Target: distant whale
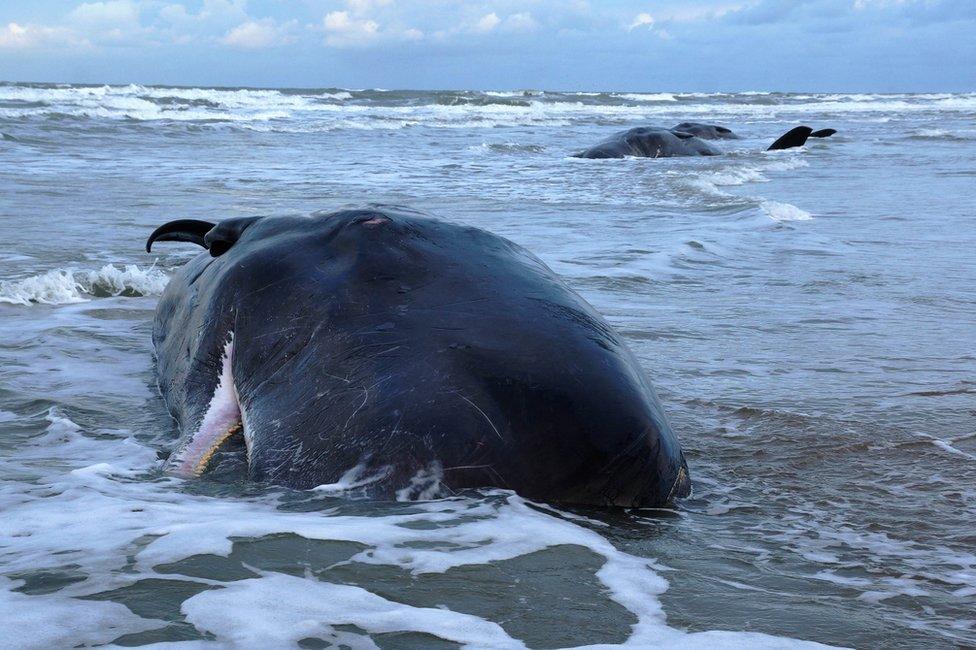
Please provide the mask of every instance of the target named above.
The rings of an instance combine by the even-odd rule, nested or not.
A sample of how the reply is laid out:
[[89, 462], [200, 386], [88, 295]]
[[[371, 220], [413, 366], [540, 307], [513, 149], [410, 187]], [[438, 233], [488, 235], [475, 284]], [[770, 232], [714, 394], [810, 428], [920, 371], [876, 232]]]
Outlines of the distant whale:
[[740, 139], [740, 136], [724, 126], [692, 122], [683, 122], [671, 128], [672, 131], [679, 131], [691, 134], [699, 138], [708, 140], [721, 139]]
[[595, 159], [606, 158], [643, 157], [708, 156], [718, 155], [722, 153], [700, 138], [690, 133], [659, 127], [638, 127], [617, 134], [606, 140], [590, 148], [576, 154], [575, 157]]
[[792, 129], [783, 135], [770, 145], [767, 150], [779, 150], [803, 146], [814, 130], [807, 126], [800, 126]]
[[[652, 157], [713, 156], [723, 153], [705, 141], [716, 139], [739, 139], [739, 136], [726, 127], [700, 123], [684, 122], [670, 129], [662, 127], [639, 127], [618, 133], [592, 147], [577, 153], [573, 157], [594, 159], [635, 157]], [[808, 126], [799, 126], [789, 131], [774, 142], [767, 150], [776, 150], [802, 146], [809, 137], [828, 137], [837, 132], [833, 129], [824, 129], [815, 132]]]

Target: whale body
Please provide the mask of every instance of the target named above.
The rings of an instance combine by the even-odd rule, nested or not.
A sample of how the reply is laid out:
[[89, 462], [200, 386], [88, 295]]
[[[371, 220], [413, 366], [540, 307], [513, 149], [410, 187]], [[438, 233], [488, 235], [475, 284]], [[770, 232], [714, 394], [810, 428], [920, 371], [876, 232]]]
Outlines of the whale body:
[[653, 158], [683, 156], [705, 156], [718, 155], [722, 153], [703, 140], [690, 133], [658, 127], [637, 127], [617, 134], [598, 144], [574, 155], [575, 157], [595, 159], [604, 158], [645, 157]]
[[406, 208], [373, 206], [306, 217], [247, 217], [214, 222], [179, 220], [160, 226], [147, 241], [187, 241], [207, 248], [175, 273], [158, 305], [153, 330], [160, 390], [181, 434], [166, 469], [186, 478], [203, 474], [228, 445], [245, 448], [248, 479], [302, 489], [323, 485], [355, 485], [376, 498], [428, 498], [470, 488], [501, 487], [541, 501], [608, 506], [660, 506], [689, 492], [686, 460], [646, 374], [618, 333], [539, 259], [516, 244], [483, 230], [435, 219]]
[[[683, 122], [670, 129], [662, 127], [638, 127], [617, 133], [594, 146], [572, 155], [576, 157], [596, 159], [607, 158], [648, 157], [652, 158], [690, 156], [711, 156], [723, 153], [705, 140], [736, 139], [741, 138], [728, 128], [718, 125], [690, 122]], [[803, 146], [809, 137], [825, 138], [837, 133], [835, 129], [823, 129], [816, 131], [806, 126], [800, 126], [792, 129], [773, 142], [766, 150], [778, 150]]]

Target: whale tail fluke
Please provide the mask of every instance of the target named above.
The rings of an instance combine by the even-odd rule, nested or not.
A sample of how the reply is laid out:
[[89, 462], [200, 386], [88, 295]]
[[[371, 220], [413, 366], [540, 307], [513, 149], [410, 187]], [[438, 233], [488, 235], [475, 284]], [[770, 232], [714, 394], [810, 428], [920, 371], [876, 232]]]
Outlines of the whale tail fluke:
[[810, 137], [820, 138], [824, 138], [829, 137], [837, 133], [836, 129], [829, 128], [813, 131], [810, 135]]
[[813, 131], [809, 126], [800, 126], [792, 129], [776, 140], [773, 144], [769, 146], [767, 150], [779, 150], [803, 146], [808, 138], [810, 137]]

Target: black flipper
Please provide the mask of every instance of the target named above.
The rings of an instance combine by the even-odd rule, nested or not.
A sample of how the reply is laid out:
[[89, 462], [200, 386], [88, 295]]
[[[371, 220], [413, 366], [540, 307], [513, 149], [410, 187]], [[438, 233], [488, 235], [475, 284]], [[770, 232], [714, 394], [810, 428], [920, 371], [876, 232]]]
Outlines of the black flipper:
[[155, 230], [147, 240], [146, 251], [151, 253], [151, 245], [156, 241], [180, 241], [193, 243], [209, 250], [211, 256], [217, 257], [225, 253], [240, 237], [246, 228], [262, 217], [244, 217], [225, 220], [217, 224], [196, 220], [178, 220], [166, 223]]
[[212, 223], [198, 220], [185, 219], [172, 221], [162, 225], [153, 231], [146, 243], [146, 253], [151, 252], [151, 245], [157, 241], [176, 241], [193, 243], [205, 248], [209, 248], [204, 238], [207, 233], [216, 226]]
[[776, 140], [773, 144], [769, 146], [767, 150], [778, 150], [803, 146], [813, 130], [809, 127], [805, 126], [799, 126], [789, 131]]
[[824, 138], [829, 137], [837, 133], [836, 129], [829, 128], [811, 132], [810, 137], [820, 138]]

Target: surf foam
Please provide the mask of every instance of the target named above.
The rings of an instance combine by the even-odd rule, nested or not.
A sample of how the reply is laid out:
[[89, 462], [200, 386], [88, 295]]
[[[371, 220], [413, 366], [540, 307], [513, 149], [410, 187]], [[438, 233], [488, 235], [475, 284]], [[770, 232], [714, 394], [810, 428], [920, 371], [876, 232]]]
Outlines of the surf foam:
[[96, 270], [80, 270], [72, 267], [55, 269], [37, 275], [15, 280], [0, 280], [0, 303], [21, 305], [42, 304], [56, 305], [84, 302], [96, 297], [127, 295], [141, 296], [162, 294], [169, 277], [162, 271], [154, 267], [143, 269], [133, 265], [126, 265], [120, 268], [110, 263]]
[[[15, 592], [21, 581], [0, 580], [0, 604], [17, 631], [27, 634], [37, 625], [46, 644], [107, 643], [123, 635], [166, 626], [164, 622], [140, 618], [121, 605], [88, 598], [153, 578], [214, 587], [184, 600], [179, 607], [192, 625], [215, 636], [218, 644], [253, 643], [272, 645], [314, 637], [357, 646], [372, 642], [338, 626], [355, 625], [370, 633], [417, 632], [475, 647], [525, 647], [494, 621], [449, 609], [416, 606], [390, 599], [362, 587], [332, 582], [327, 572], [298, 576], [262, 570], [254, 578], [221, 580], [160, 572], [160, 566], [203, 554], [228, 556], [236, 540], [288, 534], [310, 539], [354, 542], [365, 547], [345, 563], [396, 566], [418, 575], [489, 564], [564, 545], [584, 547], [604, 561], [596, 576], [610, 598], [630, 611], [637, 620], [624, 647], [704, 648], [724, 644], [766, 648], [823, 647], [816, 644], [745, 632], [688, 632], [668, 627], [659, 597], [669, 585], [656, 571], [653, 560], [623, 553], [598, 533], [550, 508], [541, 509], [511, 493], [492, 491], [479, 498], [458, 498], [398, 505], [386, 514], [341, 514], [328, 507], [299, 511], [280, 508], [281, 491], [246, 497], [212, 497], [182, 490], [183, 481], [156, 476], [156, 454], [124, 432], [89, 431], [52, 410], [45, 431], [0, 460], [3, 475], [23, 475], [43, 466], [43, 478], [31, 483], [0, 482], [0, 536], [9, 541], [3, 559], [5, 573], [57, 571], [69, 566], [81, 579], [45, 596], [28, 596]], [[75, 623], [47, 627], [39, 622], [65, 619]]]
[[760, 205], [761, 210], [771, 219], [778, 222], [789, 221], [801, 221], [810, 220], [813, 218], [811, 214], [791, 204], [769, 200], [763, 200]]

